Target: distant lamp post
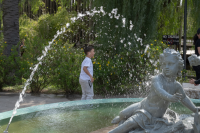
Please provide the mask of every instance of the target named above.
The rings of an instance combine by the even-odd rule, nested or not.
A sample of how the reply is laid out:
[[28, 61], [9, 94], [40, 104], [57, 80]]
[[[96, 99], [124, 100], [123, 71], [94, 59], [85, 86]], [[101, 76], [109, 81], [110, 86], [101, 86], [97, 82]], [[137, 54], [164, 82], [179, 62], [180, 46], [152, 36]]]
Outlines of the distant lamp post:
[[[184, 64], [184, 68], [186, 71], [186, 44], [187, 30], [187, 0], [185, 0], [184, 14], [184, 39], [183, 48], [183, 52]], [[185, 76], [186, 76], [184, 72], [184, 78], [185, 80]]]

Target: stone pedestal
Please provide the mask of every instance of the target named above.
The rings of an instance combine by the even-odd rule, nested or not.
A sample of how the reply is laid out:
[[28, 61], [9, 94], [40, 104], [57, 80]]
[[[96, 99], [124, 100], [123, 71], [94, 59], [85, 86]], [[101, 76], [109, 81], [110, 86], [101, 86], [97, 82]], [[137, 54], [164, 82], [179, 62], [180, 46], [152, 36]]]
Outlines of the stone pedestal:
[[187, 83], [183, 83], [182, 85], [186, 94], [189, 98], [196, 99], [200, 99], [200, 85], [198, 86], [194, 86], [193, 84]]

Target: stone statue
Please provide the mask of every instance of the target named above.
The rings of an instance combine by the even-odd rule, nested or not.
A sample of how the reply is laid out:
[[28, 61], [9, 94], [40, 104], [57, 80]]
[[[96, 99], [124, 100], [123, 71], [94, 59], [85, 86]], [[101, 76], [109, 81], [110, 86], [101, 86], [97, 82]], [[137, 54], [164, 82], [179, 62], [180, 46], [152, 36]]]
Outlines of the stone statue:
[[[141, 102], [132, 104], [120, 112], [119, 116], [115, 117], [112, 121], [113, 125], [119, 123], [119, 126], [109, 132], [110, 133], [194, 133], [194, 130], [195, 123], [188, 124], [187, 119], [194, 121], [194, 117], [185, 118], [181, 118], [173, 111], [168, 108], [169, 104], [172, 102], [180, 102], [188, 108], [198, 116], [199, 108], [196, 107], [185, 93], [180, 83], [176, 81], [176, 76], [181, 76], [181, 72], [183, 68], [183, 60], [179, 52], [178, 52], [173, 49], [166, 48], [160, 56], [160, 62], [162, 70], [162, 73], [153, 77], [151, 81], [151, 89], [147, 97], [142, 100]], [[196, 118], [196, 127], [199, 127], [198, 122], [199, 124], [200, 119]], [[196, 132], [195, 133], [200, 133], [199, 128], [195, 128]]]
[[191, 66], [196, 66], [200, 65], [200, 56], [198, 56], [195, 54], [194, 54], [189, 57], [188, 58], [189, 62]]

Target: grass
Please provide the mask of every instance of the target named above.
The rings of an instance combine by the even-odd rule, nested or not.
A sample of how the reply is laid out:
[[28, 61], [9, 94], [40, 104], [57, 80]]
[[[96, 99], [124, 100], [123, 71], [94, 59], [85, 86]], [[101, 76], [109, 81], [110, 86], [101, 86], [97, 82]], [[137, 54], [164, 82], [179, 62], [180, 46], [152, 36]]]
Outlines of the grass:
[[3, 91], [8, 92], [21, 92], [22, 88], [23, 90], [23, 85], [16, 85], [14, 86], [9, 86], [3, 87]]
[[[44, 89], [43, 89], [41, 93], [44, 94], [64, 94], [65, 92], [64, 90], [60, 89], [53, 85], [50, 85], [48, 86]], [[16, 85], [14, 86], [9, 86], [3, 87], [3, 91], [6, 92], [13, 92], [20, 93], [23, 89], [23, 85]], [[195, 76], [195, 72], [193, 71], [187, 71], [187, 77], [188, 75], [192, 76]], [[189, 83], [190, 78], [186, 77], [186, 81], [183, 82], [185, 83]], [[27, 87], [26, 93], [30, 93], [32, 91], [28, 88]]]
[[[60, 89], [53, 85], [51, 85], [47, 86], [47, 87], [43, 89], [41, 93], [46, 94], [64, 94], [65, 92], [64, 90]], [[26, 80], [24, 79], [21, 80], [23, 81], [22, 85], [9, 86], [3, 87], [3, 91], [6, 92], [13, 92], [20, 93], [22, 91]], [[195, 78], [196, 74], [194, 70], [193, 72], [192, 68], [191, 70], [187, 70], [186, 77], [186, 81], [185, 79], [184, 83], [189, 83], [189, 82], [191, 78]], [[26, 93], [30, 93], [32, 91], [28, 88], [27, 87]], [[130, 88], [132, 88], [132, 86], [127, 87]], [[81, 89], [80, 87], [79, 89]]]
[[[59, 89], [54, 86], [51, 85], [47, 87], [43, 90], [42, 91], [41, 93], [46, 94], [64, 94], [65, 93], [64, 90]], [[14, 92], [18, 93], [22, 91], [23, 89], [23, 85], [17, 85], [13, 86], [9, 86], [3, 87], [3, 91], [6, 92]], [[28, 88], [27, 87], [26, 93], [30, 93], [32, 91]]]

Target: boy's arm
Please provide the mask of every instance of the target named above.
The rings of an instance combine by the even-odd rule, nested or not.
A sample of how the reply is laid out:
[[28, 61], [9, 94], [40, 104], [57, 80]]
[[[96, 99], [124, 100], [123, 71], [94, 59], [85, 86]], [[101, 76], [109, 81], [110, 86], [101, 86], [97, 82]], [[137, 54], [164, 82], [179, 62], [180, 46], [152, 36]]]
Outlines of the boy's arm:
[[170, 94], [163, 89], [163, 85], [161, 83], [160, 78], [159, 80], [158, 76], [156, 76], [152, 78], [152, 87], [157, 95], [164, 99], [168, 101], [172, 101], [173, 95]]
[[200, 84], [200, 79], [199, 79], [193, 82], [197, 85]]
[[181, 103], [189, 109], [195, 113], [197, 109], [196, 107], [190, 99], [185, 93], [181, 85], [178, 83], [178, 93], [182, 94]]
[[87, 68], [90, 67], [91, 63], [91, 61], [87, 59], [86, 59], [83, 64], [83, 69], [86, 74], [91, 78], [92, 76], [88, 70]]
[[86, 74], [90, 77], [92, 77], [92, 76], [89, 72], [87, 68], [88, 68], [88, 66], [84, 66], [83, 69]]

